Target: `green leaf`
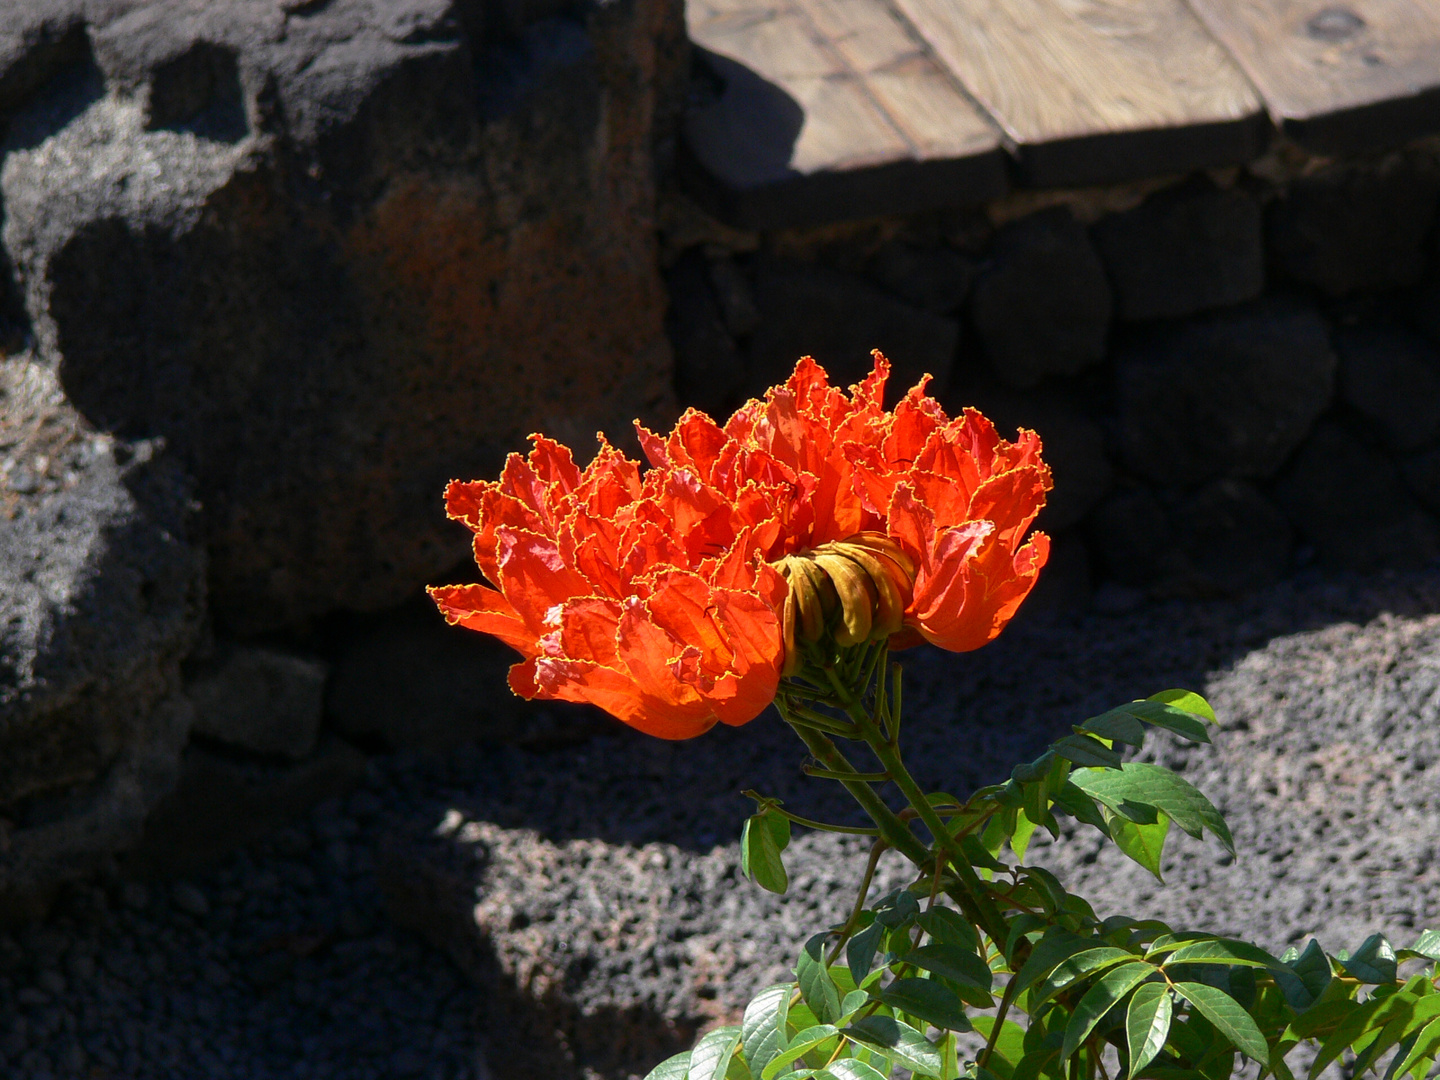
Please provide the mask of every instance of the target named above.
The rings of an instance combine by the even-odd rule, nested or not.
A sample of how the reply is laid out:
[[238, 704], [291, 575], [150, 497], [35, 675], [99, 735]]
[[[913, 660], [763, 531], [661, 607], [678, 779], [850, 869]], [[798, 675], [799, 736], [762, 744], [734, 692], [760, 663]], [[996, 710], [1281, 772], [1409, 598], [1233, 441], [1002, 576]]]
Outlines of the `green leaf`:
[[892, 1055], [899, 1065], [926, 1076], [939, 1077], [942, 1067], [941, 1055], [935, 1046], [914, 1028], [896, 1019], [876, 1014], [860, 1019], [845, 1029], [843, 1033], [859, 1041], [880, 1047]]
[[724, 1080], [733, 1054], [739, 1046], [741, 1038], [741, 1028], [737, 1026], [726, 1026], [711, 1031], [698, 1042], [691, 1052], [688, 1076], [689, 1080]]
[[1106, 945], [1086, 950], [1072, 956], [1061, 962], [1031, 995], [1029, 1002], [1032, 1009], [1051, 995], [1090, 975], [1124, 962], [1139, 959], [1131, 953], [1121, 949]]
[[1347, 1002], [1350, 1008], [1343, 1013], [1339, 1023], [1322, 1044], [1309, 1073], [1310, 1080], [1314, 1080], [1329, 1064], [1339, 1058], [1344, 1051], [1358, 1041], [1379, 1019], [1377, 1015], [1386, 1004], [1384, 999], [1372, 998], [1365, 1003]]
[[1054, 797], [1054, 805], [1080, 822], [1091, 825], [1108, 837], [1109, 833], [1107, 822], [1095, 800], [1085, 793], [1071, 781], [1067, 780], [1061, 787]]
[[1333, 978], [1330, 962], [1316, 940], [1312, 938], [1303, 951], [1285, 966], [1273, 972], [1275, 980], [1290, 1007], [1300, 1013], [1309, 1008], [1323, 994]]
[[675, 1055], [663, 1061], [647, 1074], [644, 1080], [685, 1080], [691, 1061], [691, 1051], [686, 1051]]
[[1398, 1052], [1387, 1073], [1387, 1077], [1404, 1075], [1422, 1061], [1428, 1059], [1433, 1059], [1440, 1050], [1440, 1018], [1431, 1021], [1413, 1035], [1408, 1050], [1402, 1054]]
[[919, 912], [918, 902], [913, 894], [904, 889], [896, 890], [882, 898], [874, 907], [876, 921], [890, 927], [900, 926], [913, 919]]
[[845, 994], [841, 1002], [841, 1018], [837, 1023], [847, 1020], [850, 1016], [868, 1003], [870, 998], [866, 990], [857, 989]]
[[1110, 747], [1096, 738], [1086, 735], [1075, 734], [1061, 739], [1052, 744], [1052, 748], [1057, 754], [1076, 765], [1115, 769], [1121, 769], [1122, 757]]
[[1372, 1020], [1372, 1025], [1381, 1025], [1380, 1030], [1357, 1057], [1353, 1067], [1353, 1075], [1360, 1075], [1392, 1048], [1406, 1040], [1407, 1035], [1413, 1035], [1440, 1015], [1440, 996], [1432, 994], [1415, 1001], [1412, 994], [1400, 993], [1389, 999], [1387, 1005], [1401, 1003], [1388, 1013], [1386, 1008], [1380, 1009]]
[[1077, 1005], [1065, 1029], [1061, 1058], [1068, 1060], [1090, 1035], [1101, 1018], [1139, 984], [1157, 972], [1152, 965], [1142, 962], [1132, 962], [1110, 970], [1090, 987]]
[[1161, 863], [1165, 841], [1168, 835], [1170, 818], [1163, 814], [1156, 814], [1156, 821], [1148, 824], [1137, 823], [1124, 814], [1106, 809], [1109, 835], [1122, 852], [1151, 873], [1159, 881], [1163, 882]]
[[1424, 957], [1436, 961], [1440, 961], [1440, 930], [1427, 929], [1423, 931], [1417, 940], [1408, 950], [1420, 957]]
[[1269, 1064], [1269, 1050], [1264, 1038], [1254, 1020], [1230, 995], [1214, 987], [1194, 982], [1174, 983], [1174, 989], [1190, 1003], [1198, 1013], [1211, 1023], [1237, 1050], [1264, 1066]]
[[981, 945], [979, 936], [973, 925], [960, 913], [950, 908], [937, 905], [917, 917], [917, 922], [935, 943], [959, 946], [977, 954]]
[[1206, 828], [1218, 838], [1231, 854], [1235, 853], [1233, 838], [1221, 814], [1202, 793], [1169, 769], [1148, 763], [1129, 762], [1120, 769], [1082, 769], [1072, 773], [1072, 781], [1083, 790], [1116, 812], [1125, 813], [1125, 803], [1137, 803], [1153, 807], [1169, 816], [1187, 833], [1199, 839]]
[[937, 1027], [951, 1031], [965, 1032], [972, 1029], [960, 998], [954, 992], [935, 980], [915, 978], [900, 978], [879, 992], [878, 997], [887, 1005], [896, 1010], [919, 1018]]
[[1363, 983], [1376, 985], [1392, 983], [1397, 979], [1397, 958], [1393, 948], [1384, 936], [1377, 933], [1367, 938], [1353, 955], [1340, 961], [1341, 967], [1350, 975]]
[[1171, 953], [1162, 963], [1162, 967], [1192, 963], [1203, 963], [1230, 966], [1236, 965], [1272, 969], [1282, 968], [1279, 960], [1258, 947], [1244, 942], [1218, 938], [1212, 938], [1183, 945]]
[[868, 926], [851, 937], [846, 946], [846, 960], [851, 974], [857, 985], [862, 982], [873, 966], [875, 954], [887, 927], [877, 919]]
[[747, 819], [743, 828], [741, 842], [741, 868], [745, 876], [768, 891], [783, 894], [788, 887], [788, 876], [783, 864], [782, 853], [790, 841], [790, 821], [769, 807]]
[[1040, 1050], [1027, 1053], [1017, 1065], [1011, 1080], [1036, 1080], [1043, 1075], [1062, 1075], [1058, 1065], [1060, 1058], [1059, 1048], [1047, 1047]]
[[1128, 1006], [1126, 1024], [1129, 1059], [1128, 1077], [1135, 1077], [1151, 1062], [1164, 1046], [1169, 1033], [1173, 1014], [1173, 1007], [1167, 985], [1160, 983], [1146, 983], [1137, 989]]
[[1143, 744], [1145, 734], [1143, 725], [1123, 706], [1085, 720], [1077, 726], [1077, 730], [1114, 741], [1119, 741], [1137, 747]]
[[1016, 826], [1010, 837], [1010, 845], [1017, 861], [1022, 863], [1030, 840], [1037, 828], [1037, 824], [1023, 808], [1017, 814]]
[[823, 932], [810, 937], [798, 959], [796, 971], [802, 998], [822, 1024], [833, 1023], [840, 1015], [840, 999], [838, 989], [825, 967], [824, 949], [828, 934]]
[[850, 1058], [843, 1058], [830, 1063], [823, 1072], [838, 1080], [887, 1080], [889, 1079], [869, 1064]]
[[840, 1032], [831, 1024], [819, 1024], [798, 1032], [781, 1053], [777, 1054], [761, 1071], [759, 1080], [771, 1080], [780, 1074], [782, 1069], [802, 1057], [806, 1053], [830, 1039], [835, 1038]]
[[1205, 698], [1191, 691], [1180, 689], [1169, 689], [1150, 696], [1147, 700], [1168, 705], [1174, 708], [1199, 717], [1209, 724], [1218, 726], [1218, 721], [1213, 709]]
[[1203, 698], [1192, 692], [1180, 690], [1169, 690], [1153, 696], [1145, 701], [1132, 703], [1132, 714], [1153, 725], [1170, 731], [1195, 743], [1207, 743], [1211, 742], [1206, 726], [1218, 724], [1214, 712]]
[[[1003, 866], [984, 845], [980, 838], [971, 832], [961, 839], [961, 849], [972, 866], [993, 871], [1003, 870]], [[991, 825], [996, 824], [996, 818], [991, 818]]]
[[[995, 1041], [993, 1051], [989, 1060], [989, 1067], [1005, 1080], [1009, 1080], [1011, 1073], [1024, 1054], [1025, 1030], [1011, 1020], [1003, 1020], [999, 1035]], [[988, 1041], [994, 1029], [995, 1017], [991, 1015], [979, 1015], [971, 1018], [974, 1030]]]
[[753, 1075], [758, 1074], [787, 1044], [786, 1024], [789, 1000], [797, 986], [793, 982], [768, 986], [752, 999], [745, 1011], [741, 1024], [743, 1053]]
[[1064, 960], [1094, 946], [1096, 939], [1082, 937], [1062, 928], [1052, 926], [1033, 948], [1029, 957], [1016, 975], [1016, 993], [1022, 992], [1045, 978]]
[[988, 965], [975, 953], [956, 945], [932, 943], [910, 951], [901, 958], [904, 962], [950, 979], [973, 986], [988, 992], [993, 984], [993, 973]]

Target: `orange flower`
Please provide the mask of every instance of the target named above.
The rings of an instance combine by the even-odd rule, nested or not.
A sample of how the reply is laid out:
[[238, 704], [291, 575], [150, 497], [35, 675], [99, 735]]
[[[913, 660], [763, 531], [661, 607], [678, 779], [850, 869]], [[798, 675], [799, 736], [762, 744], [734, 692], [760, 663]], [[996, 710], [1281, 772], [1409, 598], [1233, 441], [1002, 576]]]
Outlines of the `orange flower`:
[[[804, 357], [787, 383], [742, 406], [723, 427], [690, 409], [666, 438], [636, 426], [650, 468], [645, 472], [603, 440], [594, 461], [580, 470], [566, 448], [538, 435], [528, 459], [512, 454], [497, 482], [451, 482], [446, 511], [473, 531], [476, 562], [491, 584], [438, 587], [430, 592], [449, 622], [496, 635], [525, 657], [511, 669], [510, 684], [523, 697], [592, 702], [642, 731], [667, 738], [691, 738], [718, 722], [739, 726], [753, 718], [773, 699], [781, 673], [796, 667], [796, 640], [817, 626], [816, 572], [839, 578], [843, 642], [889, 636], [894, 648], [924, 639], [956, 652], [977, 648], [997, 635], [1028, 593], [1049, 553], [1044, 533], [1024, 538], [1051, 484], [1035, 433], [1025, 431], [1011, 444], [975, 409], [951, 421], [920, 383], [890, 412], [881, 405], [889, 364], [877, 351], [873, 373], [848, 394], [830, 386], [821, 366]], [[875, 618], [852, 607], [863, 594], [880, 605]]]

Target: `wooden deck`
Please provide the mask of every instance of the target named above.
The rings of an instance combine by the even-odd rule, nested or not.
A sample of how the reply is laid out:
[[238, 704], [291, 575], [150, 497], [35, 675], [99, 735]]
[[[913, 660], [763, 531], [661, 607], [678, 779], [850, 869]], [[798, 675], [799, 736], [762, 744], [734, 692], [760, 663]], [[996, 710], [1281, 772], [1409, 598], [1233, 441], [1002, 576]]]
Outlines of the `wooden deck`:
[[1382, 149], [1440, 130], [1440, 0], [686, 0], [690, 35], [716, 79], [716, 99], [692, 109], [685, 123], [682, 163], [712, 209], [737, 226], [772, 228], [983, 202], [1015, 188], [1056, 188], [1112, 183], [1248, 162], [1263, 152], [1276, 131], [1318, 155], [1344, 155]]

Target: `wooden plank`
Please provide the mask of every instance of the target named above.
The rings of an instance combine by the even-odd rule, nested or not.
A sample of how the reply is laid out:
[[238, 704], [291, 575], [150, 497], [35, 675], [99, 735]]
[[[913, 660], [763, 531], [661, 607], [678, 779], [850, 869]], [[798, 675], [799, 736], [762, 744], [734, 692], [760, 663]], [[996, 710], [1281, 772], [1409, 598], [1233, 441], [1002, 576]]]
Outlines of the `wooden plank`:
[[931, 206], [981, 202], [1005, 191], [1004, 156], [998, 132], [967, 99], [949, 72], [883, 0], [691, 0], [686, 9], [690, 35], [723, 87], [717, 101], [689, 112], [684, 127], [687, 171], [717, 212], [735, 224], [764, 228], [913, 211]]
[[1322, 154], [1353, 153], [1396, 145], [1411, 138], [1440, 131], [1440, 1], [1421, 0], [1190, 0], [1199, 17], [1234, 55], [1261, 92], [1278, 126], [1295, 141]]
[[1015, 143], [1025, 181], [1040, 188], [1113, 182], [1249, 160], [1263, 150], [1268, 128], [1261, 99], [1237, 65], [1182, 0], [895, 0], [896, 6]]

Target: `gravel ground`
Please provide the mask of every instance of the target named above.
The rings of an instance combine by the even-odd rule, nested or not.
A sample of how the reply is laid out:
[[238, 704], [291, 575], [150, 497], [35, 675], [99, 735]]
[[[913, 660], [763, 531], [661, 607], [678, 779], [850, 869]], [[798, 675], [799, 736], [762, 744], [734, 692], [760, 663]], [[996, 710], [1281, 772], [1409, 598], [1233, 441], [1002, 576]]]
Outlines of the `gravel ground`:
[[[375, 868], [389, 839], [462, 819], [541, 844], [602, 853], [656, 842], [680, 855], [654, 868], [706, 915], [708, 932], [734, 941], [716, 1016], [776, 971], [776, 956], [745, 941], [781, 941], [844, 903], [859, 866], [830, 863], [839, 848], [827, 837], [798, 843], [795, 897], [781, 904], [760, 897], [733, 872], [734, 840], [747, 805], [738, 790], [755, 786], [805, 814], [853, 817], [836, 787], [797, 776], [798, 743], [772, 716], [679, 745], [624, 733], [545, 753], [477, 747], [441, 758], [402, 754], [374, 758], [358, 791], [192, 881], [143, 884], [112, 878], [69, 891], [45, 923], [0, 935], [0, 1074], [18, 1078], [511, 1078], [484, 993], [466, 982], [443, 954], [386, 920]], [[1128, 614], [1015, 625], [994, 646], [962, 657], [915, 653], [907, 662], [907, 757], [924, 783], [958, 792], [1003, 775], [1080, 717], [1167, 686], [1204, 688], [1225, 720], [1215, 747], [1191, 752], [1161, 743], [1151, 752], [1184, 769], [1228, 813], [1242, 851], [1233, 864], [1214, 847], [1179, 837], [1167, 862], [1168, 890], [1079, 837], [1038, 853], [1105, 911], [1140, 907], [1180, 922], [1232, 930], [1276, 948], [1315, 932], [1329, 949], [1355, 945], [1371, 928], [1392, 927], [1400, 939], [1440, 917], [1435, 851], [1440, 844], [1440, 615], [1440, 578], [1431, 575], [1362, 580], [1299, 580], [1239, 601], [1149, 606]], [[661, 1001], [681, 970], [651, 965], [647, 995]], [[760, 935], [745, 929], [758, 913], [779, 921]]]

